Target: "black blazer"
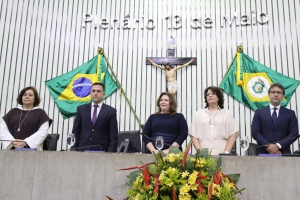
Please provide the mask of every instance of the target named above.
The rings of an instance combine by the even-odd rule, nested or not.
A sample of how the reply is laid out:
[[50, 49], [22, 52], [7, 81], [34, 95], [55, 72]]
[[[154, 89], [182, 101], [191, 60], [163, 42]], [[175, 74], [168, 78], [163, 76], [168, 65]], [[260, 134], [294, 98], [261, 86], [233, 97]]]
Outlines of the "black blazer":
[[[259, 146], [267, 144], [278, 142], [283, 147], [279, 150], [284, 154], [291, 154], [290, 146], [297, 138], [298, 134], [298, 122], [294, 111], [285, 108], [281, 106], [279, 110], [279, 116], [277, 120], [275, 125], [274, 125], [271, 117], [270, 106], [269, 106], [256, 110], [254, 115], [252, 124], [251, 129], [252, 136], [257, 142]], [[257, 154], [268, 154], [265, 147], [257, 147]]]
[[[108, 152], [116, 152], [117, 148], [118, 140], [118, 132], [116, 114], [116, 109], [105, 104], [103, 104], [96, 120], [95, 125], [92, 124], [91, 117], [91, 103], [80, 106], [78, 106], [72, 133], [75, 134], [75, 143], [71, 149], [79, 148], [78, 151], [91, 150], [100, 150]], [[80, 148], [80, 147], [92, 146], [93, 145], [101, 145], [99, 146], [84, 148]]]

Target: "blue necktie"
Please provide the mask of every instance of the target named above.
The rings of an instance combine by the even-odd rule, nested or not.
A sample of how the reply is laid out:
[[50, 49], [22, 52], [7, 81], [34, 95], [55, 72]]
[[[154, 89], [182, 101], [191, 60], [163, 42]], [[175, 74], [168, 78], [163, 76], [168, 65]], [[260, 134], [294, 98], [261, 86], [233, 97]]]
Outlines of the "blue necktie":
[[273, 109], [272, 117], [273, 125], [277, 124], [276, 123], [277, 117], [277, 113], [276, 112], [277, 108], [275, 106]]
[[95, 124], [97, 117], [97, 111], [98, 105], [96, 104], [92, 105], [94, 106], [93, 116], [92, 120], [93, 126]]

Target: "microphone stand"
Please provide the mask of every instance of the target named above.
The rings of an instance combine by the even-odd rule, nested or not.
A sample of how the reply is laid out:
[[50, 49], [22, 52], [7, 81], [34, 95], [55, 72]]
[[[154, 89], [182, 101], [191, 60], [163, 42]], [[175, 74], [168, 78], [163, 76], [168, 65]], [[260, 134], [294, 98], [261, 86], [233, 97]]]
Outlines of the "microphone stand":
[[[156, 140], [140, 132], [141, 135], [144, 136], [149, 139], [153, 141], [154, 141]], [[172, 145], [165, 143], [163, 144], [166, 144], [168, 146], [172, 146]]]
[[85, 148], [96, 147], [100, 147], [100, 151], [102, 151], [102, 149], [101, 145], [92, 145], [88, 146], [86, 146], [75, 148], [71, 148], [66, 150], [68, 151], [72, 150], [70, 151], [74, 150], [77, 150]]
[[5, 142], [25, 142], [25, 140], [20, 139], [17, 139], [13, 140], [0, 140], [1, 143], [2, 141]]

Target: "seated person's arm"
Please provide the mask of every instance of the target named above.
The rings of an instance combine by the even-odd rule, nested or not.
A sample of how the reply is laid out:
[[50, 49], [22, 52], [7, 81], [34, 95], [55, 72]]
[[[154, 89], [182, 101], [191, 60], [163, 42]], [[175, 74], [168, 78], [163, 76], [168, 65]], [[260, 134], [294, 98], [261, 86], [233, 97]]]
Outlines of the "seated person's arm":
[[[7, 125], [6, 125], [5, 121], [2, 121], [0, 125], [0, 140], [12, 140], [12, 141], [16, 139], [11, 135], [11, 134], [8, 129]], [[12, 143], [13, 142], [7, 141], [2, 141], [3, 146], [1, 147], [4, 149], [9, 149], [13, 146]]]
[[33, 134], [27, 138], [25, 140], [27, 144], [30, 148], [37, 148], [39, 145], [43, 143], [48, 134], [49, 125], [49, 121], [45, 121], [39, 128], [38, 131]]

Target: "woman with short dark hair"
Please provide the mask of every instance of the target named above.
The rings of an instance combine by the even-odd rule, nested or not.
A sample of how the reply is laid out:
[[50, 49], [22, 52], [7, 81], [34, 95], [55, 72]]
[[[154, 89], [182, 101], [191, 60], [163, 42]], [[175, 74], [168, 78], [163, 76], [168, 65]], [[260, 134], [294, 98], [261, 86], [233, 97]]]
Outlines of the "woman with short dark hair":
[[236, 125], [235, 121], [230, 111], [224, 109], [224, 97], [221, 90], [218, 87], [212, 86], [209, 87], [204, 90], [204, 97], [206, 105], [204, 109], [197, 111], [193, 119], [190, 131], [190, 135], [194, 144], [195, 148], [200, 150], [204, 148], [208, 148], [211, 152], [211, 155], [219, 155], [219, 153], [230, 153], [235, 141], [238, 134], [238, 129]]
[[49, 126], [51, 125], [52, 121], [45, 112], [44, 110], [38, 107], [40, 103], [40, 99], [37, 91], [35, 87], [30, 86], [23, 89], [20, 93], [17, 98], [17, 102], [19, 105], [11, 110], [3, 117], [3, 121], [0, 125], [0, 140], [8, 140], [3, 142], [3, 149], [20, 148], [34, 148], [38, 150], [42, 150], [42, 144], [47, 136]]
[[158, 98], [156, 104], [158, 109], [156, 113], [151, 115], [146, 122], [143, 131], [143, 135], [144, 133], [143, 139], [149, 151], [157, 153], [159, 151], [155, 147], [155, 138], [158, 136], [163, 136], [165, 144], [162, 149], [166, 155], [168, 153], [170, 146], [174, 146], [181, 148], [182, 143], [185, 141], [188, 135], [188, 130], [187, 123], [184, 117], [181, 113], [177, 113], [177, 103], [174, 96], [168, 92], [162, 92]]

